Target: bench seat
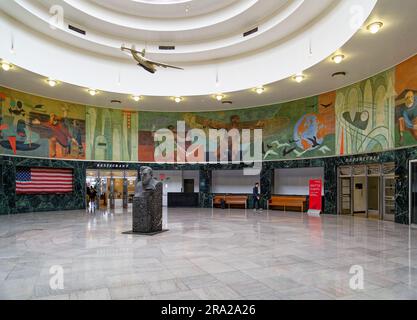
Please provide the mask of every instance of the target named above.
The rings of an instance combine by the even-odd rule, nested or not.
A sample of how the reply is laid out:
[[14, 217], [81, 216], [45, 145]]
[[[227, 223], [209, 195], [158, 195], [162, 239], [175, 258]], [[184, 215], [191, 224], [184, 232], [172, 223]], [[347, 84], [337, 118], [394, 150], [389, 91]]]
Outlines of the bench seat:
[[300, 208], [301, 212], [304, 212], [306, 208], [307, 198], [304, 196], [281, 196], [273, 195], [275, 196], [271, 196], [271, 198], [268, 202], [268, 208], [271, 207], [283, 207], [285, 211], [287, 207], [294, 208]]
[[222, 200], [230, 209], [230, 206], [235, 205], [240, 205], [245, 207], [245, 209], [247, 208], [247, 204], [248, 196], [246, 195], [216, 195], [213, 197], [213, 201], [212, 203], [213, 207], [216, 206], [221, 206]]

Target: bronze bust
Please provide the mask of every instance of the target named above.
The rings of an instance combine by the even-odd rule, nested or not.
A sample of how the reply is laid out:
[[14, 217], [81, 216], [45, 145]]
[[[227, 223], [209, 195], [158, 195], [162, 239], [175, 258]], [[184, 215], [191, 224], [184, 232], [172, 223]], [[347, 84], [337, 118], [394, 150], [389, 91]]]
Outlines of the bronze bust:
[[135, 196], [139, 196], [145, 191], [151, 191], [155, 190], [157, 186], [160, 182], [153, 177], [153, 172], [152, 168], [145, 166], [144, 166], [140, 168], [140, 181], [137, 183], [135, 191]]

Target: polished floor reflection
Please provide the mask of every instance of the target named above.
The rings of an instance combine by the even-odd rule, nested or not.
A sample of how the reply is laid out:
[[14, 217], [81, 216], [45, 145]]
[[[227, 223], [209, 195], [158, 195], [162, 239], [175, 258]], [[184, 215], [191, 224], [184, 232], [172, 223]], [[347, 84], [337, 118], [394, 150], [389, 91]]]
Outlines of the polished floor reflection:
[[165, 213], [166, 225], [171, 231], [151, 237], [121, 234], [131, 228], [131, 214], [127, 211], [117, 210], [110, 212], [97, 211], [93, 214], [84, 211], [58, 212], [0, 216], [0, 299], [417, 299], [417, 231], [402, 225], [347, 216], [324, 216], [315, 219], [302, 214], [273, 211], [256, 214], [252, 210], [170, 209]]

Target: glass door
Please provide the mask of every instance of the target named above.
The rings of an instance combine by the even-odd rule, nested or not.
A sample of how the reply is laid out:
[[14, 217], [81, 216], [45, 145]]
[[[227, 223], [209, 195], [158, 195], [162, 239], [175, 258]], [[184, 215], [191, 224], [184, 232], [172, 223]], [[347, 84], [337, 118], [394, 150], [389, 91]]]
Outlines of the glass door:
[[391, 221], [395, 221], [395, 177], [384, 177], [384, 204], [383, 219], [386, 220]]
[[381, 164], [371, 164], [367, 166], [367, 217], [374, 219], [382, 219], [382, 210], [380, 210], [381, 206]]
[[340, 192], [341, 190], [340, 197], [341, 195], [340, 202], [340, 213], [343, 214], [347, 214], [351, 215], [353, 213], [352, 210], [352, 180], [349, 176], [349, 178], [341, 178], [340, 181]]

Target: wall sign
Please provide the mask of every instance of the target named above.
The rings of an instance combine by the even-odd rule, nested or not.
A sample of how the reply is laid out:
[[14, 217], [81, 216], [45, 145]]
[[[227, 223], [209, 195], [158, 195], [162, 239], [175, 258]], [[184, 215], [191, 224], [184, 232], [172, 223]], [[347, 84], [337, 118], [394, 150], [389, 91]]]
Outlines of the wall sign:
[[378, 162], [380, 161], [380, 157], [379, 155], [375, 155], [373, 156], [368, 156], [350, 157], [348, 158], [344, 161], [346, 164], [351, 163], [355, 163], [372, 162]]
[[311, 215], [318, 215], [321, 213], [322, 209], [322, 180], [320, 179], [311, 179], [309, 185], [309, 208], [308, 213]]
[[94, 168], [101, 169], [127, 169], [129, 168], [129, 164], [125, 163], [124, 164], [108, 163], [95, 163], [94, 166]]

